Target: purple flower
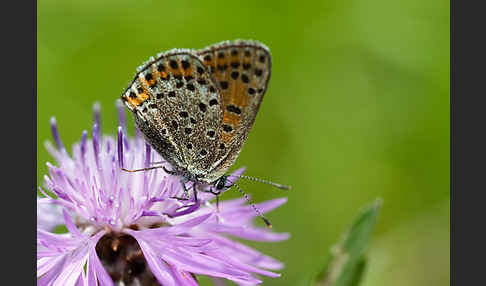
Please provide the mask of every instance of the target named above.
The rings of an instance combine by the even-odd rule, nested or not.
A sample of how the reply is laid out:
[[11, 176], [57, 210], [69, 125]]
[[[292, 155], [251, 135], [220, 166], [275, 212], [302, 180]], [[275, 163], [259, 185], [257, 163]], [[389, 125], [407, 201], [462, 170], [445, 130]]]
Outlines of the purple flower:
[[[240, 285], [249, 285], [261, 283], [255, 274], [278, 278], [278, 273], [270, 271], [281, 269], [283, 264], [241, 243], [231, 240], [230, 236], [249, 240], [275, 242], [287, 239], [289, 235], [285, 233], [275, 233], [266, 228], [253, 226], [253, 220], [257, 213], [242, 199], [221, 202], [218, 210], [212, 200], [214, 196], [207, 193], [200, 193], [197, 203], [191, 200], [180, 200], [184, 195], [179, 178], [166, 174], [163, 169], [132, 173], [125, 172], [120, 168], [135, 169], [147, 167], [164, 160], [146, 144], [137, 131], [135, 139], [126, 137], [125, 113], [122, 104], [118, 100], [119, 122], [117, 138], [101, 135], [100, 107], [96, 105], [91, 140], [85, 130], [82, 134], [81, 141], [73, 145], [72, 156], [68, 154], [60, 139], [55, 118], [50, 121], [55, 144], [46, 143], [46, 147], [57, 162], [57, 166], [47, 163], [49, 175], [44, 176], [44, 188], [39, 188], [44, 197], [38, 199], [37, 256], [37, 276], [39, 285], [196, 285], [198, 275], [209, 275], [217, 285], [223, 285], [226, 278]], [[286, 203], [286, 197], [261, 203], [256, 206], [264, 213]], [[51, 232], [58, 225], [65, 225], [69, 232], [60, 234]], [[240, 169], [228, 177], [233, 183], [244, 170]]]

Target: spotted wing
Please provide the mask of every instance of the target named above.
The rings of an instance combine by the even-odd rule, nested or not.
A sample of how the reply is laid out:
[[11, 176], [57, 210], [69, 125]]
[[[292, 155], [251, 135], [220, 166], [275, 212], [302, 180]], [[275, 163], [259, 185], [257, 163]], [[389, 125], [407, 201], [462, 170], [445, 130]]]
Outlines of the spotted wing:
[[135, 123], [151, 146], [177, 170], [192, 175], [204, 174], [209, 168], [210, 162], [216, 161], [218, 146], [218, 139], [220, 131], [220, 123], [223, 117], [221, 103], [222, 99], [214, 80], [206, 67], [191, 50], [173, 50], [163, 54], [143, 65], [127, 89], [122, 95], [122, 99], [134, 115]]
[[216, 81], [221, 93], [223, 101], [223, 114], [220, 146], [226, 148], [226, 154], [214, 163], [212, 172], [218, 172], [214, 176], [222, 175], [235, 161], [245, 141], [252, 126], [268, 84], [271, 72], [271, 57], [268, 47], [256, 41], [239, 40], [231, 42], [223, 42], [196, 52]]

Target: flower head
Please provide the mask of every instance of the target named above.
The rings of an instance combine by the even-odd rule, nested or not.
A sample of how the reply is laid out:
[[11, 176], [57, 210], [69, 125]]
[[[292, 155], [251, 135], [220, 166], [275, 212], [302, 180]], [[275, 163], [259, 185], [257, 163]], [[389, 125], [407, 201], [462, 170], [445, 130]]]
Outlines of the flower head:
[[[199, 194], [197, 201], [180, 199], [185, 196], [179, 178], [169, 175], [161, 168], [143, 172], [127, 173], [120, 168], [135, 169], [149, 167], [155, 162], [163, 162], [163, 158], [145, 143], [138, 132], [134, 139], [126, 136], [125, 114], [122, 104], [117, 101], [120, 125], [116, 138], [101, 135], [100, 107], [96, 104], [91, 140], [86, 130], [82, 134], [81, 141], [73, 145], [72, 156], [68, 154], [58, 134], [57, 123], [52, 118], [51, 125], [55, 146], [47, 142], [45, 146], [57, 162], [57, 166], [47, 163], [49, 174], [44, 177], [44, 188], [38, 188], [46, 196], [38, 199], [37, 248], [37, 278], [40, 285], [197, 285], [197, 275], [208, 275], [217, 282], [224, 278], [242, 285], [257, 284], [261, 282], [254, 274], [277, 277], [277, 273], [270, 271], [280, 269], [284, 266], [274, 259], [229, 238], [229, 236], [258, 241], [280, 241], [289, 238], [287, 233], [275, 233], [266, 228], [254, 226], [252, 222], [256, 214], [252, 207], [246, 204], [244, 198], [222, 202], [218, 210], [211, 201], [215, 197], [208, 193]], [[285, 197], [256, 205], [264, 214], [286, 202]], [[60, 234], [52, 232], [55, 226], [63, 223], [69, 232]], [[240, 169], [227, 178], [233, 183], [244, 170]]]

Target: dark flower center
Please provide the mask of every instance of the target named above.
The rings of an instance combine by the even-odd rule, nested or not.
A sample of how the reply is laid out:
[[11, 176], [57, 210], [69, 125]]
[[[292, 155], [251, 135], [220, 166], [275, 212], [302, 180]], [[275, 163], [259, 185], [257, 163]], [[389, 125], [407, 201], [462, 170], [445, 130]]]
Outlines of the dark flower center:
[[136, 240], [132, 236], [121, 233], [110, 233], [104, 235], [98, 242], [96, 246], [96, 252], [104, 267], [117, 286], [123, 281], [123, 285], [149, 285], [151, 286], [160, 285], [152, 273], [147, 264], [146, 260], [140, 247]]

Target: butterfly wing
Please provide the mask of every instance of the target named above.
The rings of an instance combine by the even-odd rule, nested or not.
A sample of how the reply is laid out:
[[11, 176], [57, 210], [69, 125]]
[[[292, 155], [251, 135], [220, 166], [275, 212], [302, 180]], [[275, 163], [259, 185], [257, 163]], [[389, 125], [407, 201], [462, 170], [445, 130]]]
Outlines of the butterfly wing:
[[216, 81], [217, 86], [221, 93], [223, 105], [219, 148], [225, 150], [224, 155], [219, 157], [212, 165], [208, 175], [214, 178], [218, 178], [226, 172], [236, 159], [245, 141], [252, 126], [267, 87], [271, 72], [271, 57], [268, 47], [256, 41], [241, 40], [230, 42], [225, 42], [213, 45], [197, 52], [199, 57]]
[[216, 161], [218, 156], [223, 155], [213, 151], [218, 149], [218, 141], [223, 117], [222, 104], [222, 99], [214, 80], [206, 67], [191, 50], [173, 50], [162, 54], [143, 65], [122, 96], [122, 99], [134, 115], [135, 123], [151, 146], [180, 173], [192, 177], [205, 174], [212, 162]]

